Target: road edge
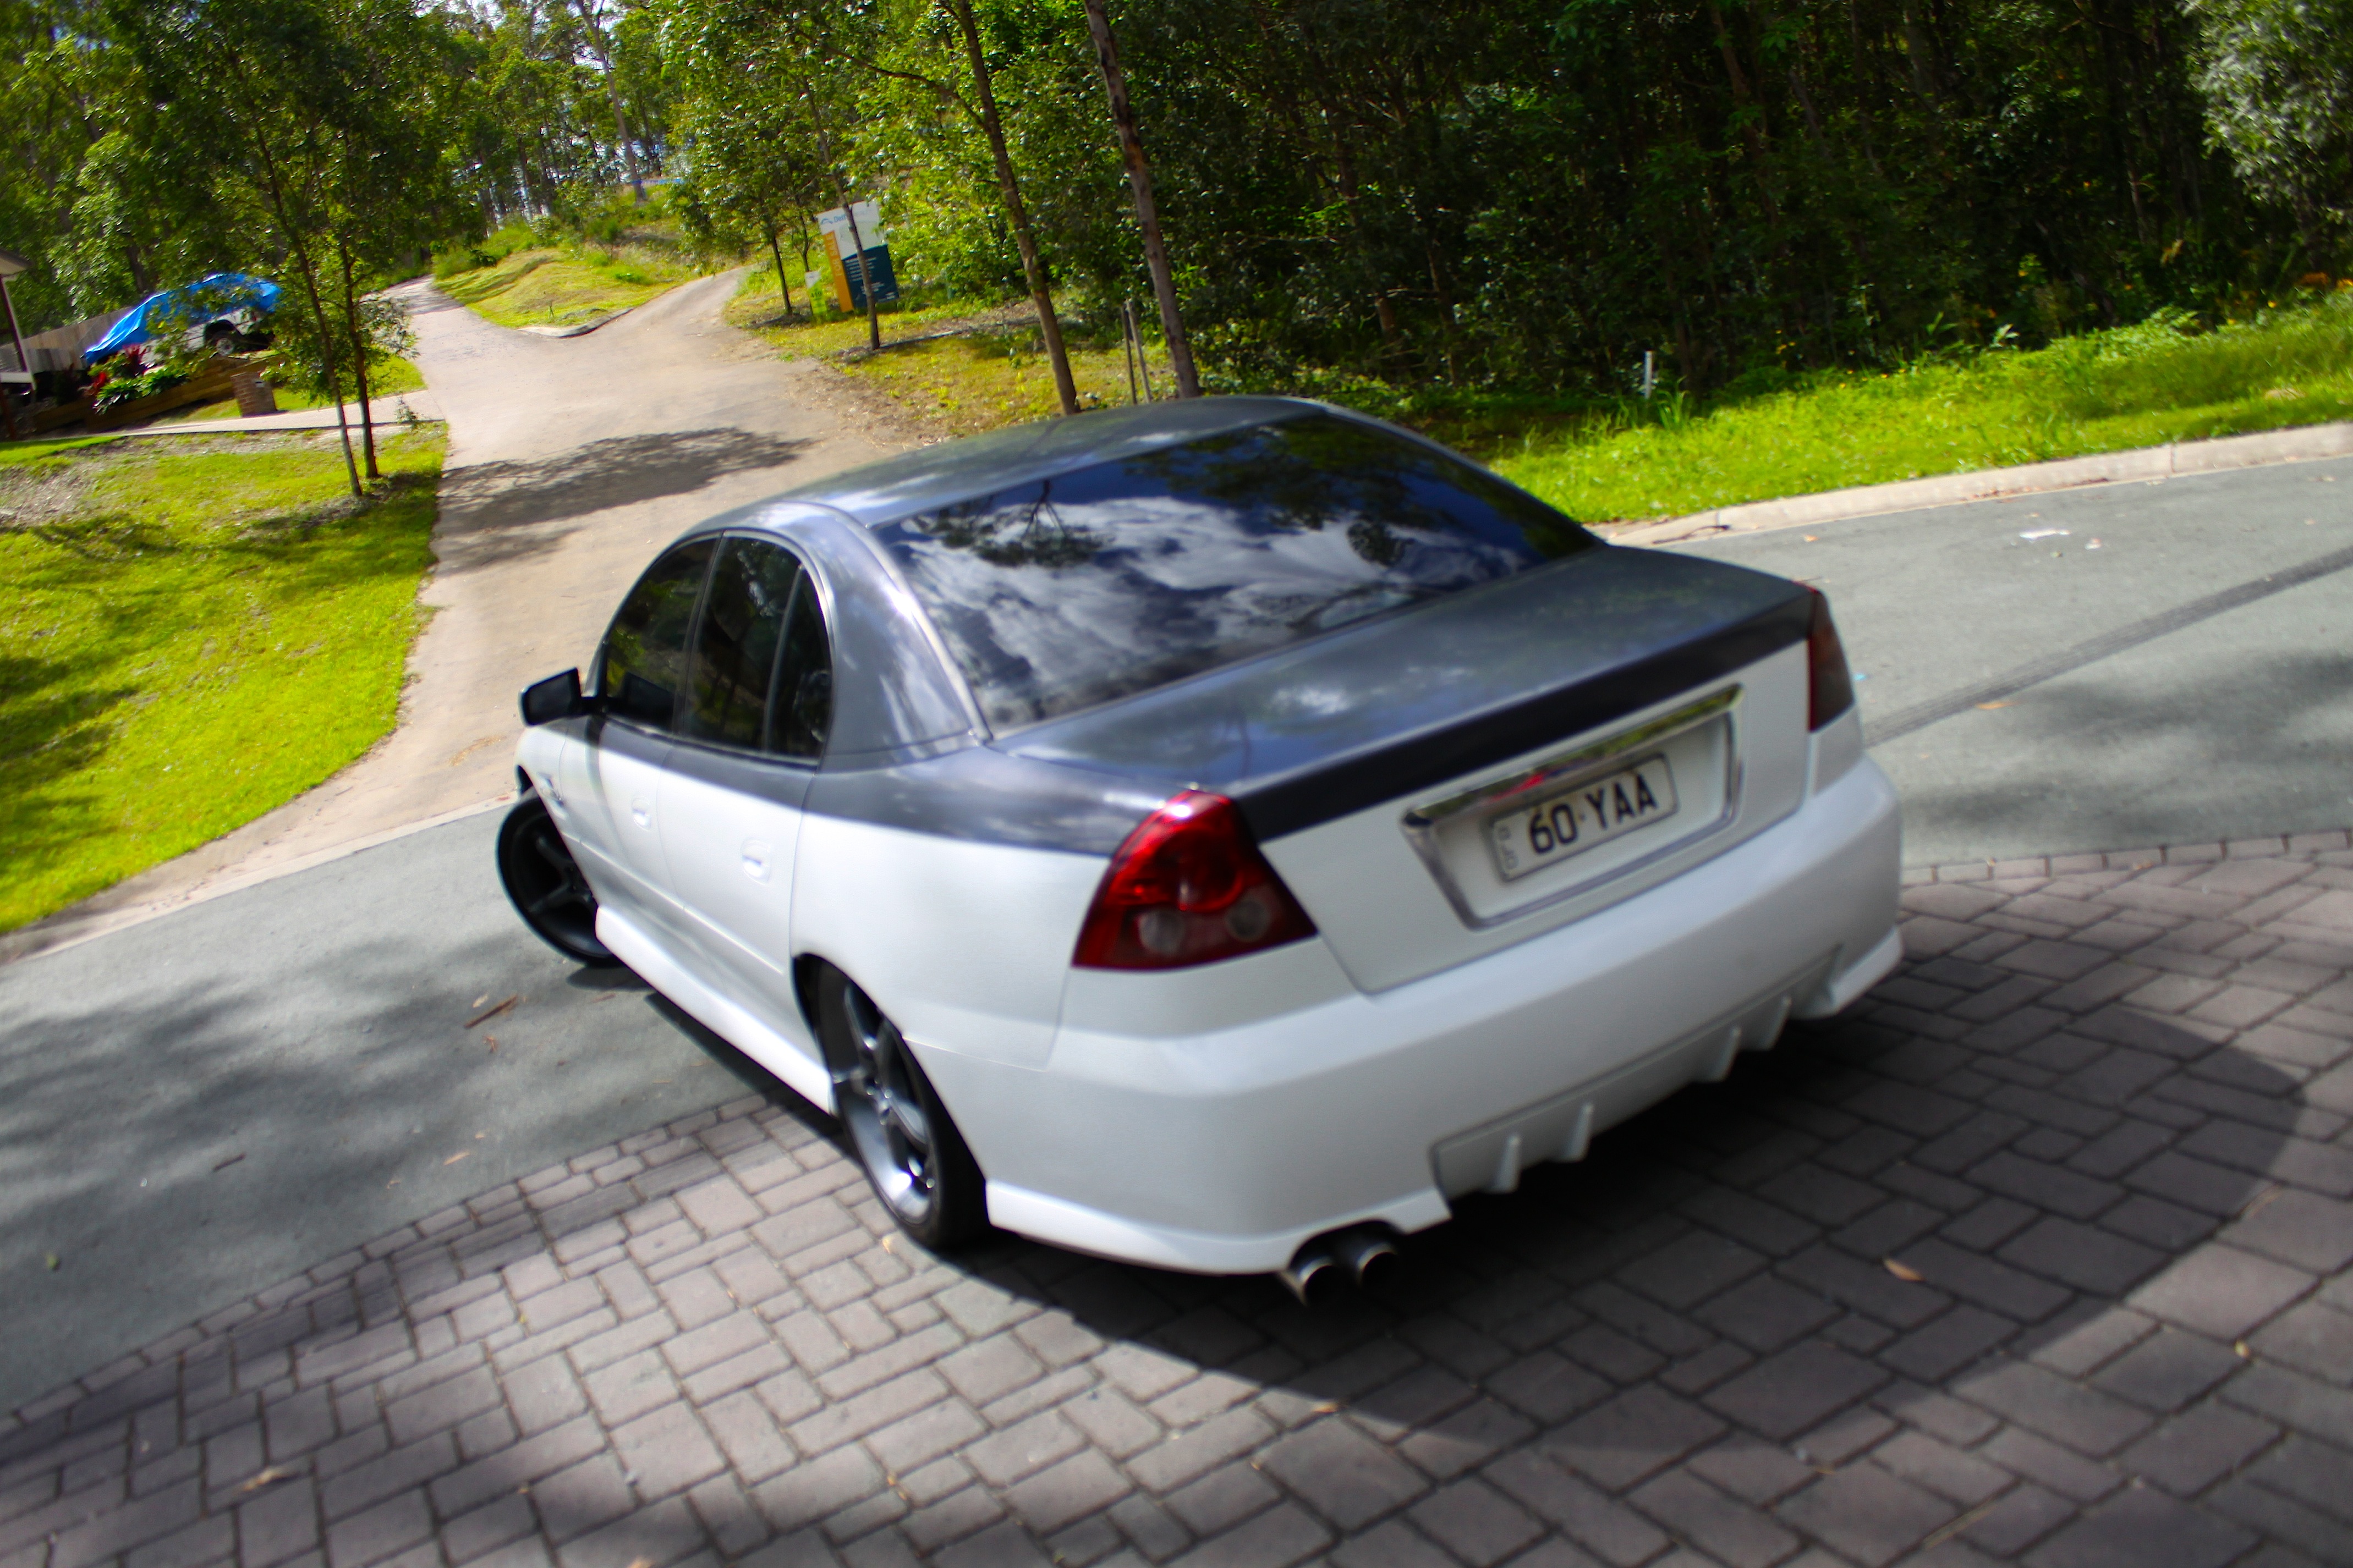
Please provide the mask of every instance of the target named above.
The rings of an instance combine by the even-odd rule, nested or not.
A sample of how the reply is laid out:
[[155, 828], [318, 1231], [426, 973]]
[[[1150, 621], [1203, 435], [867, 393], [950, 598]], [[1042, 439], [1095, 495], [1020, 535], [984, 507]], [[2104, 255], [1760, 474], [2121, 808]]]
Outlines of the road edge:
[[1745, 503], [1625, 528], [1602, 530], [1611, 543], [1652, 546], [1954, 505], [2108, 483], [2149, 480], [2353, 455], [2353, 421], [2338, 421], [2272, 431], [2183, 442], [2009, 468], [1993, 468]]

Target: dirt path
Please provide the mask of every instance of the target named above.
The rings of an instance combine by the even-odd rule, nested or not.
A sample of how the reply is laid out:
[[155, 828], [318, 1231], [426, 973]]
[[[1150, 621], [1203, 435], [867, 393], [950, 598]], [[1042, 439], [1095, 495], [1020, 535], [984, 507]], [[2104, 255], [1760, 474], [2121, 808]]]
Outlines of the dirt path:
[[312, 791], [227, 836], [0, 941], [0, 959], [47, 950], [495, 801], [512, 788], [516, 691], [531, 679], [586, 660], [618, 595], [659, 544], [701, 517], [894, 449], [896, 442], [849, 410], [826, 368], [787, 362], [720, 318], [739, 278], [732, 272], [684, 285], [587, 336], [560, 340], [496, 327], [421, 280], [396, 290], [413, 309], [418, 363], [450, 426], [435, 547], [438, 561], [420, 596], [435, 615], [415, 647], [399, 727], [365, 756]]

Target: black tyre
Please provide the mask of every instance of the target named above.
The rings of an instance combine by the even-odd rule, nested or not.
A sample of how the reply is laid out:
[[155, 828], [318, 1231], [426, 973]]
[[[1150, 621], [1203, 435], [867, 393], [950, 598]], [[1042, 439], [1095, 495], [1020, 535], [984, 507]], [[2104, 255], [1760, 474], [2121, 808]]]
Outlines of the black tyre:
[[840, 972], [827, 968], [818, 984], [819, 1033], [836, 1089], [837, 1109], [873, 1187], [904, 1231], [927, 1249], [947, 1250], [987, 1230], [982, 1174], [957, 1129], [895, 1025]]
[[596, 936], [596, 899], [538, 795], [528, 795], [509, 812], [499, 832], [496, 852], [499, 874], [508, 895], [529, 929], [560, 952], [586, 965], [611, 965], [619, 962]]

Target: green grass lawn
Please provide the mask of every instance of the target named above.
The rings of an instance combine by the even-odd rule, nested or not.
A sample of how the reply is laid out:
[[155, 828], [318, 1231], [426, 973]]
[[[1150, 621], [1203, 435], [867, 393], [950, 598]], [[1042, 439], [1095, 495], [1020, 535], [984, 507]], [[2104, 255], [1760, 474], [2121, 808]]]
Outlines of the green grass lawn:
[[36, 919], [230, 830], [323, 781], [392, 729], [410, 643], [422, 622], [415, 597], [428, 555], [443, 444], [438, 431], [393, 435], [379, 447], [389, 482], [362, 508], [352, 504], [333, 434], [192, 437], [169, 445], [108, 438], [0, 446], [0, 753], [11, 786], [0, 799], [0, 930]]
[[610, 248], [528, 248], [515, 251], [491, 266], [439, 278], [439, 288], [496, 323], [510, 327], [578, 324], [605, 314], [640, 304], [700, 274], [673, 247], [632, 241]]
[[1630, 423], [1624, 410], [1529, 427], [1516, 439], [1494, 430], [1483, 456], [1503, 473], [1584, 521], [1674, 516], [1746, 501], [2353, 417], [2353, 296], [2341, 294], [2199, 333], [2165, 320], [2071, 338], [2036, 353], [1995, 352], [1886, 374], [1834, 373], [1794, 389], [1688, 415], [1673, 403], [1658, 409], [1659, 422]]
[[[886, 393], [914, 415], [960, 436], [1050, 416], [1060, 412], [1058, 394], [1028, 300], [998, 304], [967, 298], [914, 301], [881, 312], [882, 353], [831, 360], [839, 368]], [[811, 321], [807, 293], [797, 285], [793, 293], [798, 320], [783, 321], [773, 265], [750, 273], [727, 311], [727, 319], [767, 340], [787, 357], [825, 357], [867, 348], [870, 328], [865, 314], [827, 311]], [[1126, 361], [1115, 320], [1100, 324], [1074, 313], [1062, 320], [1066, 348], [1082, 408], [1108, 406], [1129, 401]], [[1147, 343], [1153, 388], [1164, 398], [1175, 386], [1164, 348]]]

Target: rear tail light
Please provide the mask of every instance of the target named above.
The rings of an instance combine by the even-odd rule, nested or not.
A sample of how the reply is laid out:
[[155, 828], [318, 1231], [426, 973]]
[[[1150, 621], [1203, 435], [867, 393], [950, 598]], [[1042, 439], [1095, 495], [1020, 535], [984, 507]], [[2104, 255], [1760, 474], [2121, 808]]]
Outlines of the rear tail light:
[[1855, 702], [1852, 677], [1826, 597], [1818, 590], [1809, 587], [1810, 619], [1808, 639], [1810, 675], [1810, 731], [1818, 731], [1845, 712]]
[[1211, 963], [1314, 935], [1315, 928], [1256, 847], [1232, 802], [1216, 795], [1188, 790], [1169, 800], [1133, 831], [1113, 857], [1082, 924], [1072, 962], [1079, 967], [1132, 970], [1168, 969]]

